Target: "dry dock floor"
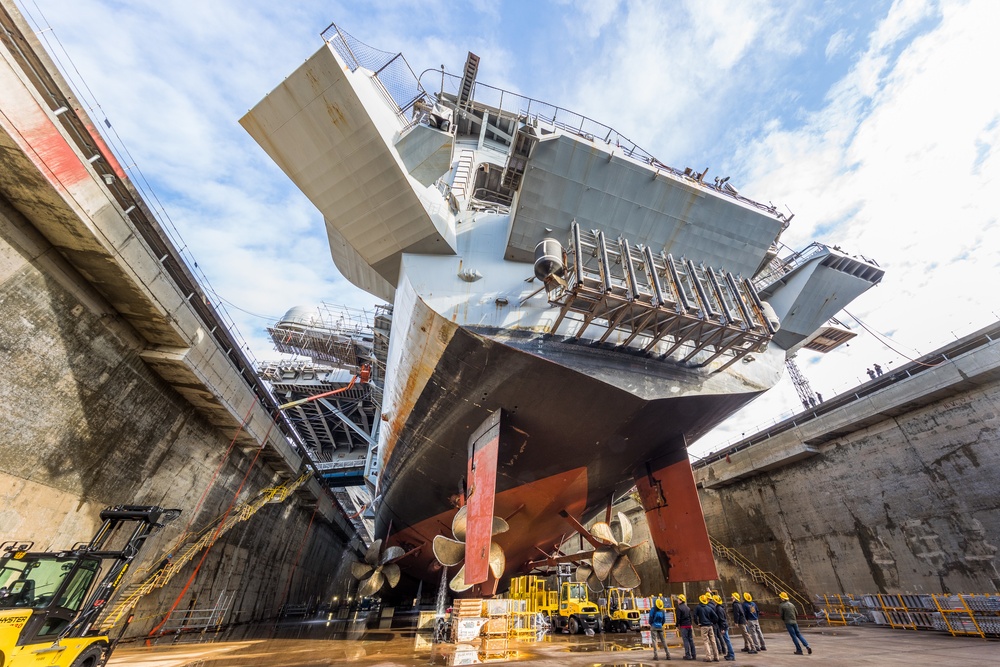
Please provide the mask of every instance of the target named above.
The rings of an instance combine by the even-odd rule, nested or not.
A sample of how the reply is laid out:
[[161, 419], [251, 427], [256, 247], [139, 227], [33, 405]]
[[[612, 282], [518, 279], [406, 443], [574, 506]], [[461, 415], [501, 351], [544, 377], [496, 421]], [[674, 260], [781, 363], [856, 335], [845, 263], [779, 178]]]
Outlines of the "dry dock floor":
[[[150, 647], [123, 643], [108, 664], [117, 667], [322, 667], [348, 664], [363, 667], [404, 667], [454, 664], [454, 645], [429, 646], [424, 635], [408, 630], [347, 630], [308, 620], [299, 625], [268, 630], [256, 629], [246, 640], [197, 643], [164, 643]], [[742, 640], [736, 642], [736, 664], [759, 667], [812, 664], [833, 666], [878, 665], [906, 665], [910, 667], [930, 665], [958, 665], [974, 667], [1000, 664], [1000, 641], [975, 638], [955, 638], [937, 632], [912, 632], [871, 627], [809, 628], [802, 630], [814, 651], [813, 655], [794, 656], [791, 639], [784, 633], [767, 633], [768, 652], [752, 656], [738, 651]], [[547, 642], [517, 643], [519, 653], [505, 661], [487, 661], [547, 667], [651, 667], [664, 661], [653, 662], [651, 650], [636, 650], [636, 641], [625, 634], [591, 637], [557, 635]], [[683, 664], [702, 664], [681, 662], [683, 651], [679, 648], [671, 650], [673, 660]]]

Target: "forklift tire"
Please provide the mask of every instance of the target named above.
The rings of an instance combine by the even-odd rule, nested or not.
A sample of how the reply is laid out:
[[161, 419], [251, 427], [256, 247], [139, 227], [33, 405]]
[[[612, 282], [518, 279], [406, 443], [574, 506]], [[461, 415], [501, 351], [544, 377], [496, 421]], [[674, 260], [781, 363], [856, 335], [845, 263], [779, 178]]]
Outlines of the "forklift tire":
[[569, 634], [577, 634], [581, 632], [581, 625], [575, 617], [571, 617], [568, 624]]
[[102, 644], [97, 644], [89, 647], [80, 654], [72, 664], [71, 667], [97, 667], [104, 664], [103, 661], [104, 651], [107, 647]]

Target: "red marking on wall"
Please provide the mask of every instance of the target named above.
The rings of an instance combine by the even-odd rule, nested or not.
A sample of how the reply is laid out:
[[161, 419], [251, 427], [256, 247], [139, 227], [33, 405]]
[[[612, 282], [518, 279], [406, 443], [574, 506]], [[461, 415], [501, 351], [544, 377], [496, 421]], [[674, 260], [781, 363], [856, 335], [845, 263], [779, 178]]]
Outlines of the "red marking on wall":
[[636, 473], [635, 479], [647, 520], [650, 533], [662, 568], [669, 583], [715, 580], [718, 575], [699, 497], [692, 470], [689, 462], [686, 458], [659, 470], [645, 474]]
[[118, 177], [124, 180], [126, 176], [124, 171], [120, 164], [109, 148], [99, 130], [92, 125], [85, 117], [81, 117], [84, 121], [88, 132], [100, 151], [104, 159]]
[[19, 129], [21, 136], [27, 145], [25, 153], [46, 177], [48, 181], [59, 189], [64, 189], [91, 178], [91, 174], [74, 148], [47, 118], [31, 127]]

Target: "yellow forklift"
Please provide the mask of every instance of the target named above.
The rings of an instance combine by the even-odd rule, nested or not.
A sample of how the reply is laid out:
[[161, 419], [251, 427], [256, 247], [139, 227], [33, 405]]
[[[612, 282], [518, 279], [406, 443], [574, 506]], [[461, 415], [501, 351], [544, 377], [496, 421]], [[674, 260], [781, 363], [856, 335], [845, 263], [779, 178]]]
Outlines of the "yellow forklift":
[[559, 630], [574, 634], [581, 633], [588, 629], [598, 633], [602, 631], [600, 610], [597, 605], [589, 601], [586, 583], [570, 582], [561, 582], [558, 598], [555, 605], [549, 605], [543, 609], [543, 613], [547, 613], [553, 630]]
[[612, 587], [606, 590], [607, 595], [602, 601], [602, 612], [604, 619], [604, 627], [606, 632], [614, 633], [631, 631], [636, 632], [640, 630], [640, 614], [632, 589]]
[[[90, 542], [80, 543], [65, 551], [53, 552], [34, 552], [32, 542], [7, 542], [0, 545], [0, 640], [0, 667], [103, 667], [126, 629], [127, 622], [114, 642], [94, 629], [98, 617], [121, 583], [125, 574], [146, 540], [154, 530], [177, 517], [181, 511], [151, 506], [111, 506], [100, 513], [102, 525]], [[123, 530], [127, 525], [133, 529], [130, 536]]]
[[597, 605], [588, 599], [587, 584], [567, 581], [562, 581], [559, 585], [558, 591], [548, 589], [544, 578], [529, 575], [512, 579], [508, 597], [527, 601], [528, 612], [541, 613], [548, 617], [552, 631], [561, 631], [573, 634], [584, 632], [588, 629], [598, 632], [602, 632], [601, 613]]

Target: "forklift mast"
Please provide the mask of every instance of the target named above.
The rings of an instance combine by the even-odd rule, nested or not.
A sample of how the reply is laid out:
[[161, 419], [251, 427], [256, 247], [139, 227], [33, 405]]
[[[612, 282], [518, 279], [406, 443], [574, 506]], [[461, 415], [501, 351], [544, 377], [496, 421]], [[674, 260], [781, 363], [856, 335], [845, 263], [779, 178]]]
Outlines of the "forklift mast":
[[[60, 637], [86, 636], [106, 604], [120, 585], [128, 568], [137, 556], [146, 539], [154, 530], [175, 519], [181, 512], [176, 509], [165, 509], [155, 506], [142, 506], [122, 505], [108, 508], [99, 513], [103, 523], [90, 542], [77, 544], [72, 551], [77, 555], [114, 561], [107, 573], [98, 584], [76, 619], [65, 628]], [[130, 537], [118, 551], [110, 551], [105, 549], [111, 539], [119, 534], [122, 528], [130, 524], [135, 524]]]

